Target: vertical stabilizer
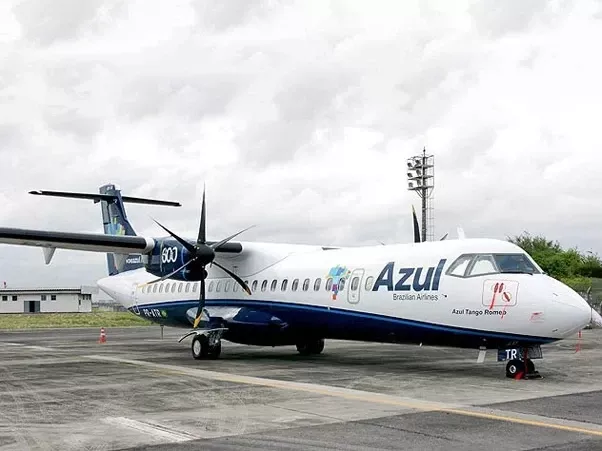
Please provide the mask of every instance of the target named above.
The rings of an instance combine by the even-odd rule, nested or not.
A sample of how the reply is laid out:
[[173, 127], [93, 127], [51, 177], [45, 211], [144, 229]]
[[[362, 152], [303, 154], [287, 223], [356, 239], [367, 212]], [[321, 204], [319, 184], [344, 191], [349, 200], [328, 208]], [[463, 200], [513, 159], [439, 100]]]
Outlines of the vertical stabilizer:
[[[103, 199], [100, 200], [101, 205], [104, 233], [110, 235], [120, 235], [135, 236], [136, 234], [127, 217], [121, 192], [114, 184], [108, 184], [100, 187], [100, 194], [105, 194], [115, 197], [109, 200]], [[141, 254], [117, 255], [108, 252], [107, 257], [107, 262], [109, 275], [114, 275], [121, 272], [133, 270], [143, 267], [142, 258]]]

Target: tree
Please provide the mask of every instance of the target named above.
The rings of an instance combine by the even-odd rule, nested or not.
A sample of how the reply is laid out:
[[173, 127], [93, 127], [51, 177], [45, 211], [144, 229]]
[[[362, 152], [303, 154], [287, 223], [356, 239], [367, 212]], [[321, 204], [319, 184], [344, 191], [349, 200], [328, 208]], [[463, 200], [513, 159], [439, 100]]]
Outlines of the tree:
[[508, 237], [508, 241], [512, 242], [528, 253], [547, 274], [565, 283], [577, 291], [582, 293], [592, 286], [592, 278], [602, 277], [602, 262], [598, 256], [590, 252], [583, 254], [576, 249], [563, 249], [558, 242], [549, 240], [542, 236], [532, 236], [525, 232], [518, 236]]

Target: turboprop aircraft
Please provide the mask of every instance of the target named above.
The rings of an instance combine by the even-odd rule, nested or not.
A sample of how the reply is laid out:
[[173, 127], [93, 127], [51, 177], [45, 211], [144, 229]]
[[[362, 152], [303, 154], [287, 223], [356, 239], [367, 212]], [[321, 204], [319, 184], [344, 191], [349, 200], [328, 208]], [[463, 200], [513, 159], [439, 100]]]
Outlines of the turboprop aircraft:
[[151, 237], [137, 235], [127, 218], [124, 203], [135, 203], [176, 206], [180, 203], [124, 196], [116, 185], [108, 184], [100, 188], [99, 194], [35, 191], [30, 194], [92, 200], [101, 206], [105, 234], [76, 233], [8, 228], [0, 228], [0, 243], [42, 247], [46, 264], [50, 263], [56, 248], [107, 253], [108, 276], [98, 281], [100, 288], [135, 314], [160, 324], [189, 329], [180, 341], [192, 335], [192, 354], [195, 359], [216, 358], [221, 354], [221, 339], [243, 344], [267, 346], [296, 345], [298, 352], [305, 355], [322, 353], [325, 339], [334, 339], [444, 346], [479, 349], [479, 361], [483, 361], [487, 349], [498, 349], [498, 361], [507, 360], [506, 374], [509, 378], [537, 376], [532, 359], [542, 358], [541, 345], [574, 335], [591, 321], [592, 310], [585, 300], [566, 285], [544, 274], [540, 267], [522, 249], [507, 241], [488, 239], [449, 239], [431, 242], [421, 241], [414, 213], [415, 243], [350, 247], [233, 241], [242, 231], [218, 241], [208, 241], [204, 191], [197, 239], [185, 239], [158, 223], [169, 236]]

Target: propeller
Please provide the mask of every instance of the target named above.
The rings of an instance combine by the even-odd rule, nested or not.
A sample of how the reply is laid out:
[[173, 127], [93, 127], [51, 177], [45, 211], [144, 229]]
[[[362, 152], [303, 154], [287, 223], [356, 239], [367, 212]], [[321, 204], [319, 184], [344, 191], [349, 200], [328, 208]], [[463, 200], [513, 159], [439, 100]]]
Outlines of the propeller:
[[412, 206], [413, 224], [414, 238], [414, 242], [417, 243], [421, 242], [420, 231], [416, 214], [414, 206]]
[[180, 267], [168, 274], [162, 277], [147, 283], [147, 285], [165, 280], [177, 273], [189, 265], [200, 267], [201, 272], [199, 302], [193, 328], [197, 329], [205, 304], [205, 280], [207, 276], [207, 272], [205, 268], [208, 264], [215, 265], [225, 272], [232, 278], [242, 287], [244, 291], [251, 295], [251, 291], [244, 281], [234, 273], [218, 263], [214, 261], [215, 257], [215, 252], [222, 246], [237, 236], [254, 226], [250, 226], [218, 242], [208, 245], [206, 239], [206, 214], [205, 191], [204, 188], [202, 199], [201, 215], [198, 236], [195, 244], [192, 244], [188, 241], [180, 237], [154, 219], [152, 220], [183, 246], [192, 256], [190, 260]]

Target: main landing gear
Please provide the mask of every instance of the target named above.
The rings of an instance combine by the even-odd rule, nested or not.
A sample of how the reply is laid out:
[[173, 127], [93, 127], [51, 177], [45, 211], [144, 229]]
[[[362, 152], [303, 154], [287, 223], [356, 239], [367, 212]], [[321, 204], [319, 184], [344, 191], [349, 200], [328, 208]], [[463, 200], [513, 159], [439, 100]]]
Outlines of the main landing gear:
[[192, 334], [191, 350], [193, 358], [197, 360], [210, 359], [218, 359], [221, 353], [221, 338], [226, 328], [217, 328], [215, 329], [200, 329], [191, 331], [179, 339], [179, 343]]
[[324, 348], [324, 339], [318, 339], [316, 340], [309, 340], [297, 343], [296, 346], [298, 352], [302, 355], [320, 354]]
[[192, 354], [193, 358], [197, 360], [208, 359], [216, 359], [220, 357], [221, 351], [221, 341], [219, 339], [212, 343], [208, 337], [204, 335], [195, 335], [192, 340], [191, 346]]

